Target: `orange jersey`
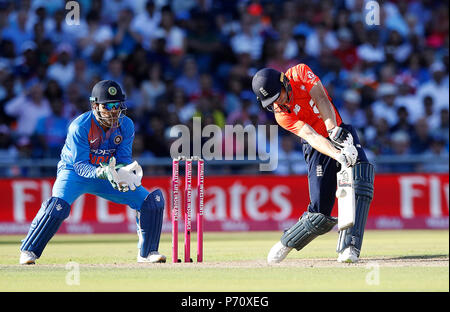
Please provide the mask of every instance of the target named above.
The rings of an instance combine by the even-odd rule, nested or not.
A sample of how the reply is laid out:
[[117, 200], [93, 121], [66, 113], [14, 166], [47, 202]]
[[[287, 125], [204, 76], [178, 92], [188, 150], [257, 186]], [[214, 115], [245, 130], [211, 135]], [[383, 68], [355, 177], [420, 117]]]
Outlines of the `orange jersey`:
[[[325, 137], [328, 137], [327, 129], [320, 115], [320, 113], [316, 105], [310, 96], [309, 92], [313, 86], [317, 84], [320, 80], [311, 70], [306, 64], [299, 64], [287, 70], [285, 74], [289, 81], [292, 88], [292, 98], [290, 103], [291, 113], [287, 112], [275, 113], [276, 120], [281, 127], [299, 136], [300, 129], [305, 123], [311, 126], [316, 132]], [[339, 126], [342, 122], [341, 118], [336, 108], [332, 105], [335, 112], [337, 125]], [[331, 103], [332, 101], [326, 90], [325, 91]]]

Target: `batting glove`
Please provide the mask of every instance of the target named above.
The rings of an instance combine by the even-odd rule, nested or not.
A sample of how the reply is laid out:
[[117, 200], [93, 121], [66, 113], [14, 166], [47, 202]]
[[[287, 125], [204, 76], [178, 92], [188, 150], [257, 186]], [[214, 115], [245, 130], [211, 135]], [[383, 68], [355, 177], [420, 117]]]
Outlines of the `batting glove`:
[[353, 145], [345, 145], [336, 156], [336, 160], [341, 164], [342, 168], [346, 168], [351, 167], [355, 164], [357, 160], [358, 152], [355, 146]]
[[353, 145], [353, 138], [351, 133], [347, 130], [343, 128], [337, 126], [332, 129], [328, 131], [330, 140], [331, 140], [333, 144], [336, 148], [341, 149], [345, 146], [348, 145]]

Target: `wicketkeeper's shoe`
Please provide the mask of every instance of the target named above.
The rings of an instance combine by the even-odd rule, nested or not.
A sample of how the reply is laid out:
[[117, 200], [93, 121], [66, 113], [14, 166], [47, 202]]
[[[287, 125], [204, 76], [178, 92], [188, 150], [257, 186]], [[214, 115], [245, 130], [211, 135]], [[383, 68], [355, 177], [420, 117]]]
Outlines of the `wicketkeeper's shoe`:
[[359, 261], [359, 257], [355, 247], [351, 246], [349, 247], [348, 247], [341, 252], [339, 253], [337, 261], [343, 263], [355, 263]]
[[166, 256], [165, 256], [161, 254], [157, 251], [153, 251], [146, 257], [141, 257], [139, 253], [138, 252], [137, 261], [139, 263], [165, 263], [166, 261]]
[[19, 263], [23, 265], [30, 265], [35, 264], [35, 260], [37, 259], [36, 255], [33, 252], [29, 251], [21, 251], [21, 253]]
[[269, 252], [267, 259], [268, 264], [278, 263], [284, 260], [289, 253], [293, 248], [291, 247], [287, 247], [282, 244], [280, 240], [273, 246]]

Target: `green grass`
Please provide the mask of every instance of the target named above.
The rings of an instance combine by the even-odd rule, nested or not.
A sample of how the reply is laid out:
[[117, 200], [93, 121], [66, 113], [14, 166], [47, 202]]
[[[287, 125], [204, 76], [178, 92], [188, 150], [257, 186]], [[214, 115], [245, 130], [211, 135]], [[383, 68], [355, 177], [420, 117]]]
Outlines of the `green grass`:
[[[24, 236], [0, 236], [0, 291], [194, 291], [245, 291], [254, 292], [344, 291], [449, 291], [449, 231], [411, 231], [366, 231], [361, 263], [355, 264], [340, 264], [335, 261], [336, 231], [319, 237], [300, 252], [292, 251], [283, 263], [276, 265], [267, 265], [265, 261], [269, 249], [281, 237], [279, 232], [228, 233], [205, 233], [205, 263], [171, 264], [171, 238], [169, 234], [163, 234], [159, 250], [168, 256], [168, 264], [136, 264], [137, 235], [56, 235], [49, 244], [35, 266], [18, 266], [20, 240]], [[72, 263], [79, 265], [79, 284], [73, 285], [74, 267], [66, 266]], [[192, 238], [192, 257], [196, 251], [195, 234]], [[180, 237], [180, 257], [182, 257], [183, 242]]]

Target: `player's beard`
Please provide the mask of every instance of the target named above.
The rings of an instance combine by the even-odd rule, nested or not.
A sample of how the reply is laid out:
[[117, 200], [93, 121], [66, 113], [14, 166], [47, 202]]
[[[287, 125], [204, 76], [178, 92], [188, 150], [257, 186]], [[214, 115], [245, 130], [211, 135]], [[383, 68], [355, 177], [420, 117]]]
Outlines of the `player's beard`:
[[98, 108], [94, 108], [93, 111], [96, 118], [99, 123], [103, 126], [109, 128], [119, 128], [125, 116], [126, 108], [122, 108], [114, 112], [100, 112]]

